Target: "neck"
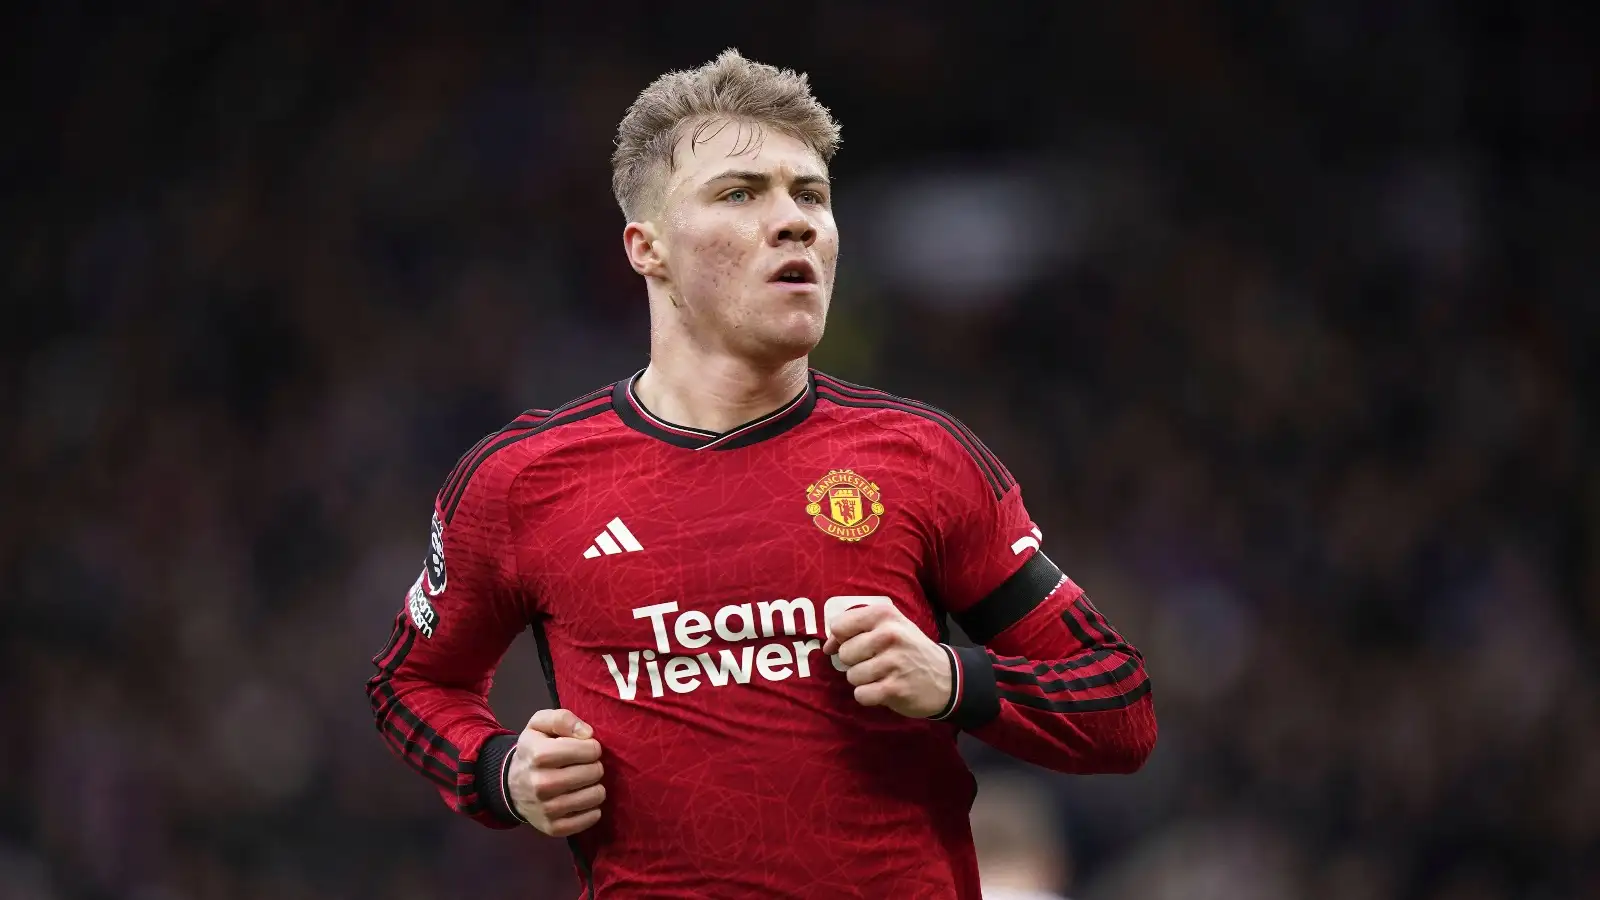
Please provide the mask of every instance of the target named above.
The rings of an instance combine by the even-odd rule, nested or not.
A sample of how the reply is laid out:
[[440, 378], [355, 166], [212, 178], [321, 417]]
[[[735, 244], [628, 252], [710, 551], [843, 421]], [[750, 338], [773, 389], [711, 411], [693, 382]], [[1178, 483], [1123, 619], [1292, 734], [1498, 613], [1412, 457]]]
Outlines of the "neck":
[[677, 425], [721, 434], [778, 409], [798, 395], [806, 386], [808, 358], [767, 365], [722, 353], [708, 353], [683, 341], [653, 342], [650, 364], [634, 384], [635, 395], [657, 416]]

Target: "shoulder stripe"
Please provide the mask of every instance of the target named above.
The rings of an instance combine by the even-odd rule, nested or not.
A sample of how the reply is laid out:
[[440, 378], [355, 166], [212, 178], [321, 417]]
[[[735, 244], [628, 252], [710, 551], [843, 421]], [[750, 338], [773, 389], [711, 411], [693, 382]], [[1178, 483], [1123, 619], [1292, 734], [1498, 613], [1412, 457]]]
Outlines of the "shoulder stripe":
[[[976, 461], [977, 456], [961, 432], [946, 421], [932, 414], [915, 408], [881, 399], [858, 399], [832, 394], [832, 388], [818, 384], [818, 397], [841, 406], [856, 408], [875, 409], [892, 409], [921, 417], [940, 425], [957, 440]], [[1003, 498], [1006, 491], [987, 466], [979, 462], [979, 467], [997, 499]]]
[[[483, 437], [460, 458], [436, 497], [436, 501], [443, 507], [448, 498], [454, 494], [463, 476], [481, 462], [479, 455], [488, 444], [513, 431], [533, 427], [548, 419], [556, 412], [568, 407], [563, 407], [557, 410], [533, 409], [525, 411], [504, 427]], [[602, 392], [603, 389], [591, 392], [566, 405], [571, 406], [587, 402]]]
[[888, 397], [857, 397], [818, 381], [818, 397], [841, 407], [852, 407], [864, 410], [895, 410], [929, 420], [948, 432], [974, 461], [995, 493], [995, 498], [1002, 498], [1015, 482], [1004, 468], [996, 468], [986, 462], [986, 450], [979, 450], [983, 445], [974, 437], [970, 437], [960, 424], [935, 410]]
[[957, 438], [991, 478], [991, 482], [1000, 485], [997, 489], [1002, 496], [1017, 482], [996, 456], [961, 420], [947, 412], [931, 405], [876, 389], [850, 383], [819, 372], [817, 376], [819, 387], [826, 387], [841, 395], [855, 399], [869, 399], [886, 401], [909, 411], [918, 411], [939, 422]]
[[492, 456], [510, 445], [561, 426], [593, 417], [611, 409], [611, 386], [564, 405], [532, 426], [508, 429], [490, 436], [496, 439], [487, 443], [476, 455], [471, 465], [464, 470], [448, 494], [441, 495], [440, 507], [444, 515], [443, 522], [449, 524], [472, 477], [480, 466]]
[[479, 452], [492, 441], [511, 431], [533, 427], [551, 414], [549, 410], [529, 410], [521, 414], [510, 423], [497, 431], [484, 436], [470, 449], [462, 455], [446, 480], [444, 488], [438, 494], [439, 498], [447, 497], [453, 492], [463, 474], [471, 467]]
[[948, 421], [961, 431], [978, 450], [1006, 489], [1015, 484], [1015, 480], [999, 459], [962, 420], [944, 410], [927, 403], [900, 396], [878, 389], [856, 384], [819, 372], [820, 377], [830, 382], [838, 393], [865, 398], [875, 396], [905, 404], [937, 415]]
[[1006, 489], [989, 468], [978, 461], [978, 455], [968, 443], [960, 430], [942, 418], [917, 408], [882, 399], [864, 400], [834, 394], [833, 389], [818, 383], [817, 398], [844, 407], [852, 407], [861, 410], [898, 410], [938, 424], [953, 437], [974, 460], [997, 500], [1005, 496]]

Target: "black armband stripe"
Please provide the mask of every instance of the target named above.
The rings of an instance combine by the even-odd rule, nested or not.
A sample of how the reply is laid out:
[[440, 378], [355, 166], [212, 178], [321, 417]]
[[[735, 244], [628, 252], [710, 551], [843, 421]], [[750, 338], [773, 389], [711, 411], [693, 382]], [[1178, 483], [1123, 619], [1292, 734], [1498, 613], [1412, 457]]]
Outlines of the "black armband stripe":
[[1081, 713], [1107, 711], [1127, 708], [1149, 693], [1151, 688], [1150, 682], [1147, 677], [1140, 680], [1138, 684], [1126, 692], [1110, 697], [1080, 700], [1053, 700], [1000, 688], [997, 692], [1003, 702], [1051, 713]]
[[1074, 679], [1042, 678], [1032, 673], [998, 668], [995, 673], [997, 683], [1037, 688], [1044, 694], [1085, 691], [1117, 684], [1140, 670], [1140, 660], [1129, 658], [1116, 668], [1092, 675]]
[[1061, 570], [1044, 554], [1036, 551], [1016, 572], [986, 597], [953, 617], [965, 633], [977, 643], [986, 644], [1021, 620], [1055, 592], [1065, 578]]

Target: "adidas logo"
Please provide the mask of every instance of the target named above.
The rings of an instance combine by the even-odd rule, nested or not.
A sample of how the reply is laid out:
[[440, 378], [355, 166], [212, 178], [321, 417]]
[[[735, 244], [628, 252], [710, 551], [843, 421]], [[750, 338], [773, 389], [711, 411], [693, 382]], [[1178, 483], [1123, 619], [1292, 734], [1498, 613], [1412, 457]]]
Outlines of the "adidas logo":
[[613, 555], [626, 552], [638, 552], [644, 549], [620, 518], [614, 518], [596, 538], [594, 543], [583, 553], [584, 559], [593, 559], [603, 555]]

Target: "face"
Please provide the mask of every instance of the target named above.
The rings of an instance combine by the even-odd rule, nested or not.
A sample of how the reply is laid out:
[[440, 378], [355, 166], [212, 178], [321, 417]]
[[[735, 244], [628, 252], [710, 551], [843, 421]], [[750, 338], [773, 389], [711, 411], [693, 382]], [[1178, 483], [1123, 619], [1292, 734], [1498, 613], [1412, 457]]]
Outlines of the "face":
[[718, 349], [765, 362], [786, 362], [808, 354], [821, 338], [833, 287], [839, 240], [824, 163], [805, 143], [766, 127], [734, 122], [717, 122], [705, 129], [696, 143], [692, 127], [676, 149], [675, 169], [668, 177], [662, 214], [650, 227], [654, 233], [647, 252], [655, 254], [648, 271], [640, 266], [640, 240], [627, 241], [637, 270], [663, 279], [682, 307], [692, 333]]

